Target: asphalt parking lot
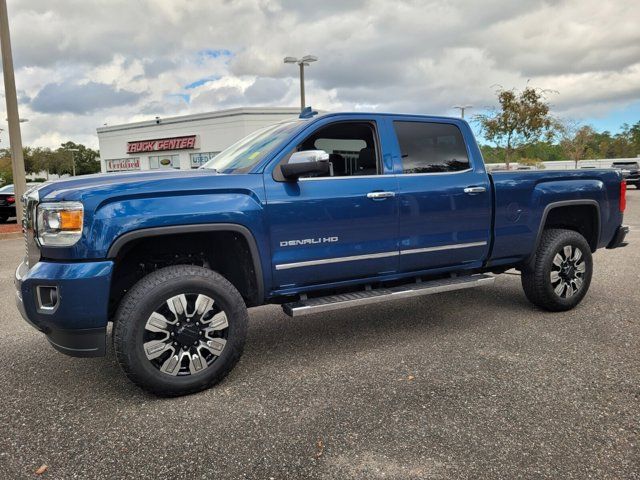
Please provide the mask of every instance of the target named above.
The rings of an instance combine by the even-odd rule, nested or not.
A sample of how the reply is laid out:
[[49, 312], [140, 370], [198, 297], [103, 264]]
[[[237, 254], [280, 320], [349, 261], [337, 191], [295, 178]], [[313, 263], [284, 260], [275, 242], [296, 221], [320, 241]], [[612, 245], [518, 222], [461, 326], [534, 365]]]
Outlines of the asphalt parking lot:
[[628, 248], [596, 253], [594, 280], [585, 301], [573, 311], [556, 315], [537, 310], [526, 301], [517, 275], [501, 275], [494, 286], [295, 319], [287, 318], [277, 306], [253, 309], [245, 356], [221, 385], [200, 394], [174, 399], [159, 399], [139, 391], [119, 370], [112, 352], [100, 359], [73, 359], [60, 354], [21, 319], [14, 305], [12, 275], [24, 249], [22, 239], [0, 240], [0, 478], [32, 478], [40, 465], [49, 466], [42, 478], [161, 478], [340, 479], [497, 478], [628, 479], [640, 476], [640, 191], [629, 188], [626, 223], [632, 226]]

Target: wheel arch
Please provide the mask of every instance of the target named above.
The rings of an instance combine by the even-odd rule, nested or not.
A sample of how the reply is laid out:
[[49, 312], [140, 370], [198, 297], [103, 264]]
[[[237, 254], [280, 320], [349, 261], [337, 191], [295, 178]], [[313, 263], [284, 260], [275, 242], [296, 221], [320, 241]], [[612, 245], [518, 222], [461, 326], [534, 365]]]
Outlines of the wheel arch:
[[250, 257], [255, 279], [255, 294], [249, 296], [248, 300], [249, 305], [258, 305], [264, 302], [264, 280], [259, 251], [255, 237], [249, 229], [243, 225], [232, 223], [216, 223], [214, 224], [192, 224], [146, 228], [130, 231], [116, 238], [111, 245], [107, 253], [107, 258], [117, 262], [130, 249], [141, 241], [164, 237], [197, 234], [226, 233], [232, 233], [240, 236], [246, 243]]
[[[599, 243], [601, 231], [601, 222], [600, 205], [596, 200], [590, 199], [577, 199], [549, 203], [545, 207], [541, 217], [534, 245], [531, 253], [526, 262], [527, 264], [535, 257], [535, 253], [539, 246], [544, 230], [550, 228], [565, 228], [577, 231], [583, 235], [589, 244], [592, 252], [595, 252]], [[571, 213], [577, 207], [583, 207], [579, 214], [572, 218]], [[586, 226], [584, 221], [588, 221]]]

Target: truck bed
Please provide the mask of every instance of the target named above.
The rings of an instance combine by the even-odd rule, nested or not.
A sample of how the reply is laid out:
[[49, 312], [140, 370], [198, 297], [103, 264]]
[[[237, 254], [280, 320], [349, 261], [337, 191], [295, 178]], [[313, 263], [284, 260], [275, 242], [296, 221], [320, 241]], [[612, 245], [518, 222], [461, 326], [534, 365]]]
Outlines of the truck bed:
[[492, 265], [507, 264], [528, 256], [533, 250], [547, 211], [551, 206], [572, 205], [583, 205], [587, 208], [594, 208], [598, 210], [600, 221], [597, 248], [605, 247], [613, 237], [617, 227], [622, 221], [622, 215], [619, 211], [619, 192], [620, 177], [618, 172], [612, 169], [591, 169], [568, 171], [508, 171], [490, 173], [490, 179], [494, 188], [494, 238], [489, 260]]

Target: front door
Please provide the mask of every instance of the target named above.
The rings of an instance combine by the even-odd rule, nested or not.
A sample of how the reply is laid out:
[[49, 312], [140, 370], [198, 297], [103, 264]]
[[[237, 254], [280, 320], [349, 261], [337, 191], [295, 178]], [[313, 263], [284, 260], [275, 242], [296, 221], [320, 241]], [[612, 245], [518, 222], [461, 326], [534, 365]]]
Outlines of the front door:
[[[398, 266], [397, 227], [398, 216], [396, 179], [393, 175], [390, 155], [386, 167], [382, 159], [377, 123], [372, 119], [364, 119], [336, 122], [325, 121], [297, 141], [272, 172], [265, 173], [267, 208], [271, 238], [273, 283], [276, 289], [333, 282], [395, 272]], [[296, 181], [287, 181], [281, 176], [280, 164], [285, 163], [292, 152], [305, 150], [323, 150], [328, 153], [331, 166], [328, 176], [303, 178]]]

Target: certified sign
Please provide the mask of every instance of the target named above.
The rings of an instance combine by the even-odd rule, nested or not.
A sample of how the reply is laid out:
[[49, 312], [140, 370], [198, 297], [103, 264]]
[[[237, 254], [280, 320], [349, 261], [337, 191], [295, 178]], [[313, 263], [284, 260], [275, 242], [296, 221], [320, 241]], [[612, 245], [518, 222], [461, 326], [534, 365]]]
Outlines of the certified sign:
[[127, 142], [127, 153], [153, 152], [160, 151], [177, 150], [192, 149], [196, 148], [196, 135], [189, 135], [191, 136], [186, 136], [158, 139]]
[[136, 157], [137, 158], [130, 158], [118, 159], [106, 160], [106, 170], [110, 172], [123, 171], [140, 170], [140, 159]]

